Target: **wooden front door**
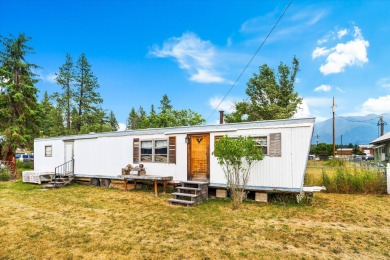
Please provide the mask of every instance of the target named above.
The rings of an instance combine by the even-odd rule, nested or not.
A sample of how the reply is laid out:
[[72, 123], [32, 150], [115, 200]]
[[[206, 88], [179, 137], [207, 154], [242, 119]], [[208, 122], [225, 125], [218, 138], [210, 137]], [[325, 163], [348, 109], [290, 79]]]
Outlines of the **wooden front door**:
[[210, 149], [209, 145], [210, 135], [208, 134], [195, 134], [193, 135], [189, 135], [190, 141], [188, 148], [188, 180], [201, 180], [205, 181], [209, 180], [210, 172]]

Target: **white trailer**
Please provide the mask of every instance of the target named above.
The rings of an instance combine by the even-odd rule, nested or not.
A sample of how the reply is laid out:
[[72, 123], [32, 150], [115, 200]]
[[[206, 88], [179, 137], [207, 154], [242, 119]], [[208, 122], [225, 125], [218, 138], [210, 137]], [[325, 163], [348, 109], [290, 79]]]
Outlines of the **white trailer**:
[[230, 137], [251, 136], [256, 139], [257, 143], [264, 153], [264, 159], [253, 166], [248, 184], [248, 189], [262, 191], [302, 192], [306, 166], [308, 158], [315, 119], [310, 117], [302, 119], [294, 119], [225, 124], [138, 130], [98, 133], [35, 139], [34, 144], [35, 161], [34, 166], [34, 172], [54, 172], [55, 167], [74, 159], [74, 176], [110, 178], [114, 179], [121, 175], [122, 169], [129, 164], [135, 165], [143, 164], [148, 175], [161, 176], [173, 176], [173, 180], [180, 181], [190, 181], [200, 180], [207, 181], [211, 187], [226, 187], [226, 181], [222, 169], [213, 155], [215, 140], [225, 135]]

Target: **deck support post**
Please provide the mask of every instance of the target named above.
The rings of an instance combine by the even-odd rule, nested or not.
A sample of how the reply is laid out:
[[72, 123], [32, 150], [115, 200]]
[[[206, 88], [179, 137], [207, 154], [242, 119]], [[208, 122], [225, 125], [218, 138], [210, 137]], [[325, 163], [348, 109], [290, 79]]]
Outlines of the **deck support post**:
[[155, 197], [158, 197], [158, 191], [157, 180], [154, 180], [154, 185]]

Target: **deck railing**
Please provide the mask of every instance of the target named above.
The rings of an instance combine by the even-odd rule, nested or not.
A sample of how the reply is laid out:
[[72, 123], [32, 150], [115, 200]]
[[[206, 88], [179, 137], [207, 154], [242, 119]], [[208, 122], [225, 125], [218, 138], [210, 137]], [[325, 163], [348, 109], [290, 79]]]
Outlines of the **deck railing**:
[[6, 161], [0, 160], [0, 165], [3, 165], [7, 167], [10, 172], [11, 173], [16, 174], [16, 166], [14, 162], [10, 161]]
[[56, 167], [55, 168], [55, 175], [56, 179], [58, 177], [73, 176], [74, 174], [74, 159], [71, 160], [63, 164]]

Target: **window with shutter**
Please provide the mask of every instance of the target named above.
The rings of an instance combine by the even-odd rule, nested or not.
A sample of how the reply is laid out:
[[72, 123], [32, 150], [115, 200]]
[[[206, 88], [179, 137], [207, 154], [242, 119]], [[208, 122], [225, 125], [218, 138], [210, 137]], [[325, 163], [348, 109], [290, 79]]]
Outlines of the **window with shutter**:
[[281, 133], [274, 133], [270, 134], [270, 139], [269, 152], [269, 156], [277, 157], [281, 157]]
[[175, 165], [176, 161], [176, 137], [169, 137], [169, 163], [174, 163]]
[[134, 138], [133, 141], [133, 163], [139, 163], [139, 149], [140, 145], [139, 138]]

